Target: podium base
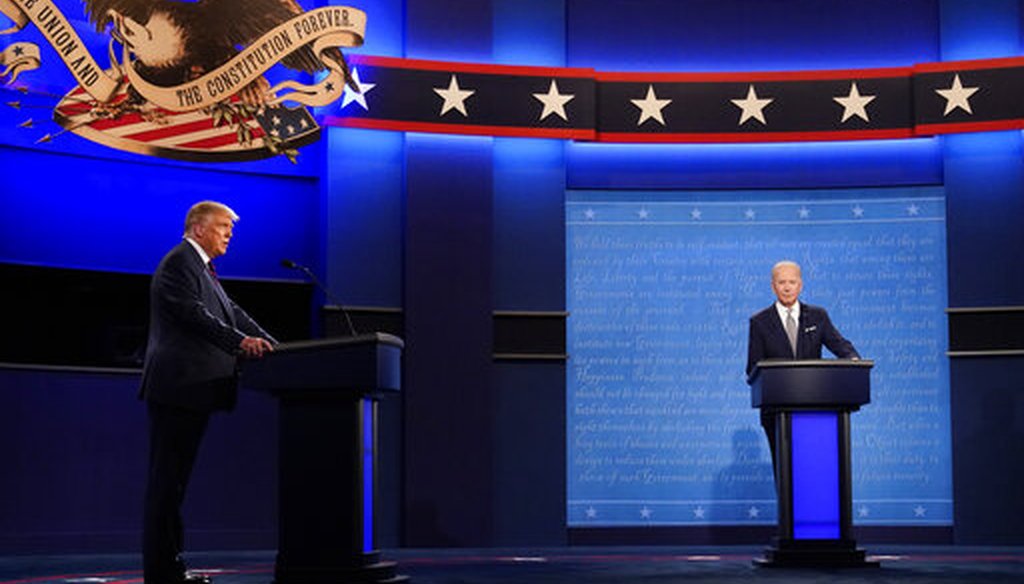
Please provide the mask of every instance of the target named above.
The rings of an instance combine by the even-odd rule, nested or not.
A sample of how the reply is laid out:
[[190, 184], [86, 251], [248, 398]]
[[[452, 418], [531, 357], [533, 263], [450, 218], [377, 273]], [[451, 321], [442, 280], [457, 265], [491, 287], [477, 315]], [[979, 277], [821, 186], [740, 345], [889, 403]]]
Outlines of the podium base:
[[879, 568], [880, 562], [867, 559], [865, 550], [856, 548], [856, 543], [851, 540], [796, 540], [775, 538], [772, 547], [765, 550], [765, 557], [752, 560], [755, 566], [769, 568]]

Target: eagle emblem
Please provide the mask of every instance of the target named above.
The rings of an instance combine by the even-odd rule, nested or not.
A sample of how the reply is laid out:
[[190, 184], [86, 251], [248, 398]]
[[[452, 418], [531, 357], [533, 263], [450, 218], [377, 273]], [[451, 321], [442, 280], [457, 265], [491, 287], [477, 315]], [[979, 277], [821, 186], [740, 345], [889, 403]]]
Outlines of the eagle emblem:
[[341, 48], [361, 46], [366, 15], [357, 9], [333, 5], [306, 12], [295, 0], [83, 0], [85, 12], [95, 30], [109, 37], [108, 66], [101, 67], [52, 0], [2, 0], [0, 7], [16, 24], [15, 31], [34, 22], [79, 83], [56, 104], [53, 118], [62, 128], [61, 132], [41, 138], [45, 142], [67, 131], [111, 147], [149, 155], [197, 161], [232, 161], [284, 155], [294, 162], [299, 148], [318, 139], [320, 128], [307, 108], [327, 105], [340, 97], [346, 85], [357, 92]]

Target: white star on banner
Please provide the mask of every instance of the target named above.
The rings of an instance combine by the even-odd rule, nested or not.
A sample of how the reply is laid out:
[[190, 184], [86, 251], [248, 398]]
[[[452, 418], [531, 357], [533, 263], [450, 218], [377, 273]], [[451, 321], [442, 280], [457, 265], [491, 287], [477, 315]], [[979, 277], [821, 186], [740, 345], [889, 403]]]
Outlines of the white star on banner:
[[702, 213], [700, 209], [696, 208], [694, 208], [691, 212], [690, 214], [692, 219], [695, 220], [700, 220], [702, 216]]
[[585, 219], [589, 220], [593, 220], [594, 219], [596, 215], [594, 210], [589, 208], [584, 211], [584, 215]]
[[926, 513], [926, 509], [923, 506], [919, 505], [913, 509], [915, 516], [916, 517], [925, 517]]
[[862, 506], [859, 508], [858, 513], [859, 517], [865, 517], [869, 516], [869, 510], [867, 506]]
[[750, 85], [746, 98], [742, 99], [732, 99], [731, 102], [742, 110], [741, 116], [738, 125], [742, 125], [751, 118], [756, 119], [766, 126], [767, 122], [764, 116], [763, 109], [773, 101], [773, 98], [758, 98], [754, 86]]
[[705, 509], [701, 506], [696, 507], [698, 508], [693, 509], [693, 513], [696, 519], [703, 519], [705, 516]]
[[748, 208], [745, 212], [744, 215], [747, 220], [754, 220], [756, 217], [756, 213], [752, 208]]
[[760, 510], [755, 506], [753, 506], [748, 509], [748, 514], [749, 518], [758, 518], [760, 514]]
[[560, 94], [555, 80], [552, 80], [547, 94], [537, 93], [532, 94], [534, 98], [540, 101], [544, 106], [539, 119], [542, 121], [551, 114], [556, 114], [564, 120], [568, 121], [565, 109], [565, 104], [575, 98], [573, 94]]
[[377, 84], [366, 83], [362, 82], [359, 77], [359, 72], [357, 68], [353, 68], [351, 74], [352, 81], [360, 91], [358, 93], [352, 89], [349, 85], [345, 85], [343, 92], [341, 109], [343, 109], [352, 102], [357, 102], [365, 111], [369, 109], [365, 98], [367, 93], [374, 88]]
[[597, 514], [597, 510], [593, 507], [592, 506], [585, 510], [586, 517], [590, 519], [596, 518]]
[[644, 506], [640, 511], [641, 518], [648, 519], [651, 517], [652, 511], [646, 506]]
[[950, 88], [948, 89], [938, 89], [934, 91], [947, 100], [946, 106], [943, 115], [946, 116], [954, 110], [958, 108], [962, 109], [969, 114], [973, 114], [969, 101], [970, 97], [979, 90], [979, 87], [963, 87], [958, 74], [956, 74]]
[[846, 97], [837, 96], [832, 99], [844, 107], [841, 123], [845, 123], [850, 118], [854, 116], [860, 117], [866, 122], [870, 121], [866, 110], [866, 106], [875, 99], [876, 95], [860, 95], [856, 82], [853, 82], [849, 93]]
[[468, 114], [465, 105], [465, 100], [474, 94], [476, 90], [464, 90], [459, 87], [456, 76], [452, 74], [448, 88], [433, 88], [434, 92], [443, 98], [444, 102], [439, 116], [443, 116], [450, 110], [455, 109], [468, 118]]
[[798, 211], [798, 214], [801, 219], [805, 219], [809, 218], [810, 214], [810, 210], [804, 206], [805, 207], [801, 207]]
[[637, 213], [640, 219], [647, 219], [649, 216], [649, 211], [645, 208], [641, 208]]
[[633, 104], [640, 109], [640, 116], [636, 126], [642, 125], [648, 119], [654, 119], [664, 126], [665, 122], [661, 111], [673, 100], [667, 99], [658, 99], [653, 88], [653, 84], [649, 86], [645, 99], [634, 99], [630, 100]]
[[907, 207], [907, 211], [910, 216], [915, 216], [919, 215], [920, 208], [915, 204], [911, 204], [911, 205]]
[[864, 215], [864, 210], [859, 204], [850, 210], [852, 211], [852, 212], [855, 218], [862, 218]]

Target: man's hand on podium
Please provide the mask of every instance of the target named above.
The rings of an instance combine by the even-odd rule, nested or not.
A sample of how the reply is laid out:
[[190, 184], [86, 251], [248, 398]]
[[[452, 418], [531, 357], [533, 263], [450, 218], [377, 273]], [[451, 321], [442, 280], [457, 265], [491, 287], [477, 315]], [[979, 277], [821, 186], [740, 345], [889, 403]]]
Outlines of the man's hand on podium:
[[274, 350], [273, 345], [266, 339], [258, 337], [244, 337], [239, 346], [244, 355], [251, 358], [260, 358], [265, 354]]

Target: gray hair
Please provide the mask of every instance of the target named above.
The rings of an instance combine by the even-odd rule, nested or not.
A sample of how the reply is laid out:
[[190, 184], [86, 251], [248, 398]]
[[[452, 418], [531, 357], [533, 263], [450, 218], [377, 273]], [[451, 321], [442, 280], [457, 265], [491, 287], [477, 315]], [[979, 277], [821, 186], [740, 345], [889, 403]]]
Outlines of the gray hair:
[[194, 204], [186, 214], [184, 231], [187, 236], [195, 225], [204, 223], [213, 215], [219, 213], [223, 213], [228, 215], [232, 221], [238, 221], [239, 217], [231, 208], [224, 204], [217, 202], [207, 200]]
[[802, 271], [800, 265], [794, 261], [788, 260], [784, 260], [777, 262], [772, 268], [771, 273], [773, 280], [778, 270], [784, 267], [791, 267], [797, 269], [798, 275], [802, 275]]

